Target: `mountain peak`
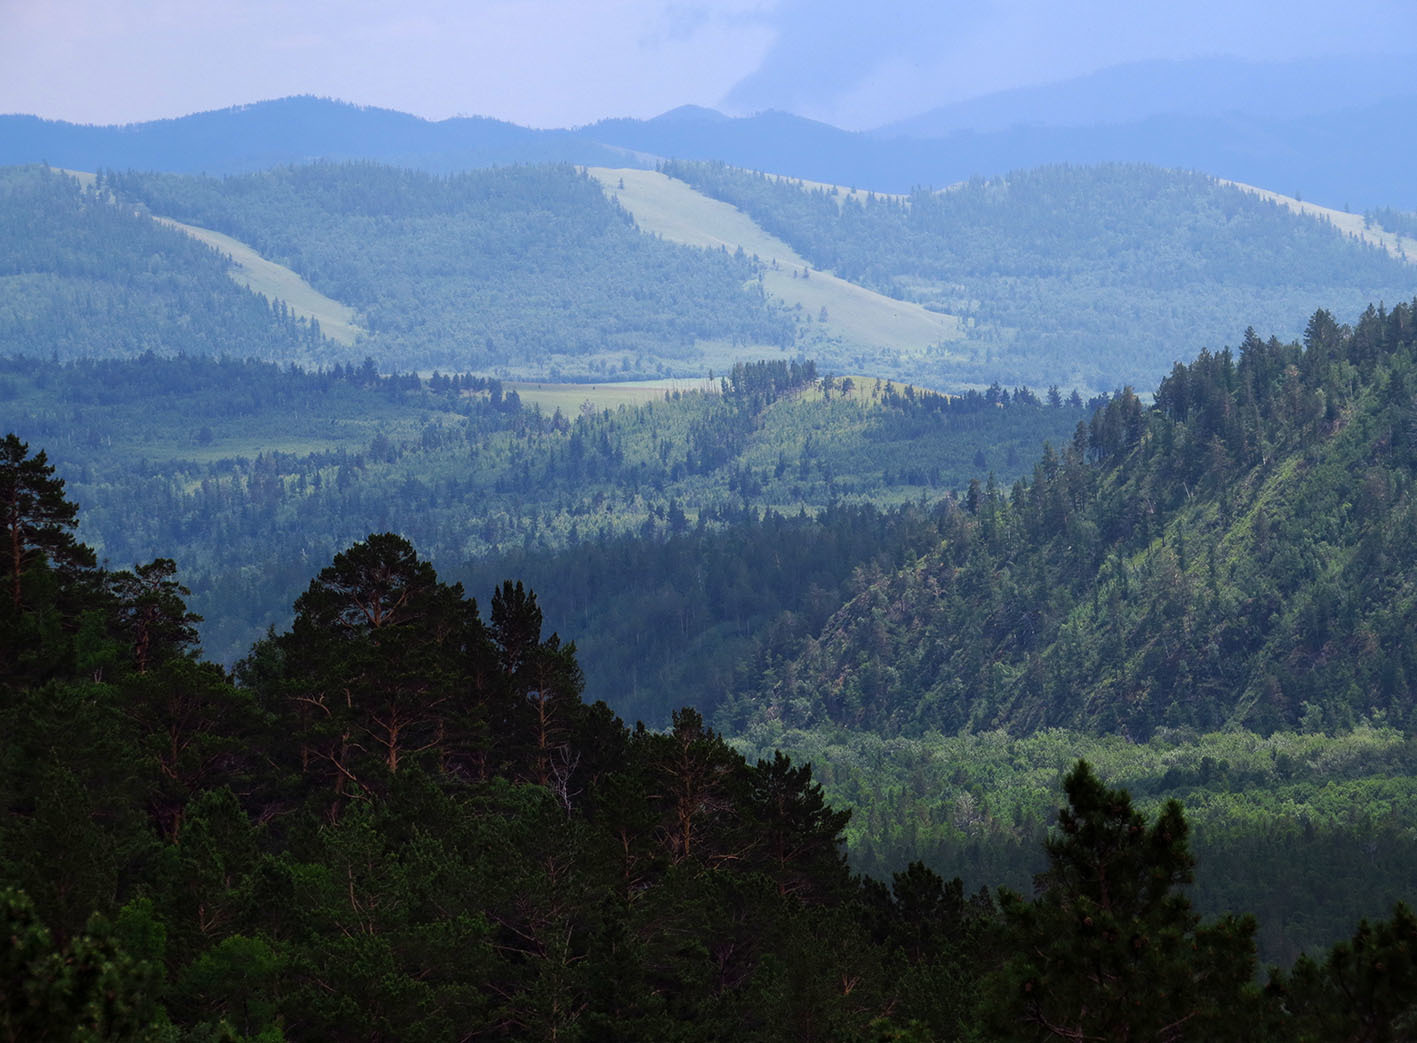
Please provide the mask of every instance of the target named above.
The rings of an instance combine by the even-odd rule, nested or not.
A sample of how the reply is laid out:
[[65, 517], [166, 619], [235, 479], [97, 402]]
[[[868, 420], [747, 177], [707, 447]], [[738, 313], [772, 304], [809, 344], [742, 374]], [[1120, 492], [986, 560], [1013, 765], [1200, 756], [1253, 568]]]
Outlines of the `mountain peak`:
[[681, 124], [696, 123], [701, 124], [730, 122], [732, 118], [716, 110], [698, 105], [686, 104], [667, 111], [646, 122], [661, 124]]

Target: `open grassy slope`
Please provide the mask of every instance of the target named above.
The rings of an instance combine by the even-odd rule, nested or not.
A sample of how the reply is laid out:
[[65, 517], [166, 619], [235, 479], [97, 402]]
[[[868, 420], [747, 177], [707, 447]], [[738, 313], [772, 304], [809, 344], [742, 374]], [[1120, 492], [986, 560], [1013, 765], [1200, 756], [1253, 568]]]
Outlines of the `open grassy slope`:
[[269, 260], [245, 243], [222, 233], [155, 215], [158, 222], [182, 231], [203, 242], [229, 257], [232, 266], [229, 274], [239, 284], [272, 300], [284, 301], [288, 308], [300, 316], [318, 321], [324, 335], [339, 343], [350, 347], [363, 331], [358, 324], [355, 310], [319, 292], [291, 269]]
[[1395, 258], [1417, 264], [1417, 239], [1390, 231], [1366, 221], [1363, 215], [1320, 205], [1244, 183], [1220, 179], [1220, 183], [1230, 185], [1282, 206], [1297, 214], [1327, 222], [1344, 233], [1365, 242], [1382, 248]]
[[960, 322], [955, 316], [928, 310], [912, 302], [897, 300], [822, 271], [812, 271], [809, 263], [785, 242], [767, 233], [742, 210], [699, 193], [684, 183], [650, 170], [592, 168], [589, 172], [606, 187], [607, 192], [632, 214], [641, 229], [669, 240], [694, 246], [740, 250], [761, 260], [766, 266], [762, 279], [764, 289], [797, 313], [807, 329], [802, 334], [819, 359], [839, 353], [854, 361], [862, 361], [883, 352], [899, 355], [923, 354], [925, 349], [961, 338]]
[[1357, 312], [1369, 302], [1406, 300], [1417, 283], [1399, 244], [1360, 237], [1362, 219], [1258, 195], [1200, 174], [1130, 164], [1037, 167], [997, 179], [975, 179], [941, 192], [920, 189], [907, 199], [869, 194], [863, 204], [832, 187], [808, 189], [792, 180], [715, 163], [668, 163], [662, 172], [739, 210], [811, 263], [882, 294], [960, 317], [962, 337], [922, 356], [896, 358], [894, 372], [918, 383], [945, 387], [998, 382], [1108, 390], [1124, 385], [1148, 386], [1198, 347], [1232, 344], [1247, 326], [1288, 338], [1300, 334], [1301, 317], [1320, 307]]
[[[264, 257], [250, 245], [225, 234], [153, 214], [157, 222], [185, 233], [226, 255], [232, 264], [229, 273], [237, 284], [263, 295], [272, 301], [282, 301], [297, 316], [318, 321], [325, 336], [345, 346], [352, 346], [362, 329], [358, 326], [356, 312], [351, 308], [320, 293], [293, 271]], [[91, 188], [97, 183], [94, 172], [66, 170], [84, 188]]]

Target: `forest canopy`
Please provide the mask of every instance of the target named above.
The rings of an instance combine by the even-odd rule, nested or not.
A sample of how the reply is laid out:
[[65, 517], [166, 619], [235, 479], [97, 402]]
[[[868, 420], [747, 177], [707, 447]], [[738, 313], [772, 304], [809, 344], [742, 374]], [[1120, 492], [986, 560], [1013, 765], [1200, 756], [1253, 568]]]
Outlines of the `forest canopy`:
[[335, 557], [296, 602], [293, 625], [256, 645], [234, 679], [199, 658], [182, 597], [165, 563], [112, 576], [62, 539], [76, 521], [54, 469], [11, 434], [0, 467], [11, 544], [38, 551], [3, 559], [5, 635], [36, 634], [33, 652], [1, 676], [0, 905], [8, 989], [0, 1021], [10, 1038], [231, 1040], [520, 1038], [645, 1039], [956, 1038], [984, 1031], [997, 1038], [1071, 1038], [1083, 1031], [1285, 1039], [1359, 1030], [1401, 1031], [1417, 998], [1405, 953], [1417, 929], [1407, 908], [1258, 986], [1251, 919], [1200, 920], [1182, 889], [1193, 872], [1183, 812], [1173, 802], [1152, 822], [1080, 762], [1071, 769], [1037, 897], [966, 893], [916, 862], [884, 883], [851, 875], [840, 848], [849, 813], [828, 806], [810, 768], [780, 754], [750, 764], [688, 707], [663, 731], [625, 728], [603, 705], [581, 702], [574, 646], [546, 634], [535, 595], [511, 580], [493, 591], [488, 617], [395, 534], [372, 534]]

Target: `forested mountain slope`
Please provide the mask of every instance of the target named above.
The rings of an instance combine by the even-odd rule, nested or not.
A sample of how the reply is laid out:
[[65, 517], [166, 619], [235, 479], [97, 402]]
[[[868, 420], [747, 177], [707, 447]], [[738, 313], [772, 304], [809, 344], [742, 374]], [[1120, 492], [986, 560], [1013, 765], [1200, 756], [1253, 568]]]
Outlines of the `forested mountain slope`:
[[851, 814], [828, 804], [810, 769], [778, 753], [750, 764], [688, 707], [663, 731], [626, 727], [603, 705], [583, 702], [574, 645], [546, 632], [536, 596], [510, 579], [494, 589], [487, 614], [394, 533], [374, 533], [334, 556], [295, 602], [292, 625], [259, 641], [234, 678], [203, 659], [171, 558], [108, 572], [73, 535], [77, 512], [45, 456], [10, 433], [0, 440], [0, 501], [7, 504], [0, 582], [0, 933], [7, 943], [0, 1029], [11, 1039], [438, 1042], [445, 1039], [724, 1040], [1036, 1039], [1039, 1028], [1063, 1025], [1071, 1038], [1164, 1038], [1179, 1023], [1209, 1041], [1395, 1037], [1417, 1010], [1417, 978], [1409, 958], [1417, 923], [1407, 906], [1258, 985], [1254, 918], [1233, 912], [1203, 922], [1187, 892], [1196, 875], [1186, 816], [1175, 800], [1147, 815], [1080, 761], [1061, 780], [1066, 800], [1044, 845], [1047, 864], [1030, 899], [1004, 888], [972, 896], [916, 861], [883, 882], [851, 873], [840, 844]]
[[589, 690], [629, 717], [661, 722], [690, 695], [709, 712], [727, 689], [719, 683], [779, 616], [816, 628], [850, 592], [847, 584], [865, 556], [896, 564], [938, 538], [932, 501], [990, 472], [1022, 474], [1045, 440], [1063, 438], [1087, 412], [1082, 400], [999, 389], [952, 398], [883, 382], [821, 386], [811, 362], [740, 364], [722, 379], [726, 392], [661, 392], [657, 401], [611, 411], [584, 399], [570, 414], [525, 407], [511, 386], [472, 376], [380, 377], [372, 363], [317, 372], [197, 357], [57, 364], [22, 357], [0, 360], [0, 407], [19, 434], [50, 449], [83, 509], [83, 534], [115, 565], [148, 559], [166, 549], [180, 561], [211, 656], [231, 663], [284, 612], [319, 562], [371, 530], [394, 529], [417, 541], [437, 563], [483, 586], [520, 574], [542, 587], [552, 618], [581, 628]]
[[927, 309], [919, 304], [894, 298], [820, 270], [812, 271], [812, 266], [785, 242], [769, 234], [738, 208], [695, 191], [687, 184], [657, 171], [593, 168], [589, 172], [601, 182], [616, 201], [631, 213], [641, 230], [675, 242], [744, 252], [760, 262], [759, 278], [765, 292], [788, 307], [797, 323], [798, 347], [828, 366], [851, 372], [896, 373], [904, 359], [925, 356], [940, 359], [964, 333], [956, 317]]
[[[671, 163], [664, 170], [712, 196], [736, 205], [818, 267], [871, 288], [958, 316], [968, 325], [965, 341], [950, 344], [946, 358], [918, 360], [931, 382], [944, 385], [995, 380], [1112, 389], [1121, 381], [1147, 386], [1202, 347], [1220, 349], [1248, 324], [1288, 338], [1300, 333], [1300, 317], [1320, 307], [1354, 314], [1370, 302], [1407, 300], [1417, 284], [1417, 268], [1315, 221], [1201, 175], [1136, 165], [1037, 168], [990, 180], [976, 179], [944, 191], [917, 190], [907, 198], [852, 197], [718, 164]], [[907, 376], [924, 382], [927, 376], [907, 368]]]
[[34, 355], [62, 359], [137, 356], [149, 351], [159, 355], [224, 355], [323, 364], [343, 359], [345, 349], [323, 337], [318, 325], [298, 319], [284, 307], [245, 290], [227, 277], [228, 264], [218, 253], [181, 232], [162, 225], [65, 174], [38, 167], [0, 169], [0, 355]]
[[[370, 355], [384, 372], [436, 368], [560, 379], [698, 374], [784, 349], [810, 353], [827, 371], [872, 373], [939, 387], [1014, 385], [1112, 390], [1121, 383], [1148, 384], [1203, 345], [1218, 348], [1247, 325], [1297, 336], [1295, 317], [1320, 306], [1355, 312], [1368, 302], [1408, 299], [1417, 267], [1333, 227], [1201, 176], [1143, 167], [1046, 168], [905, 198], [850, 194], [712, 165], [670, 165], [674, 182], [657, 173], [599, 171], [600, 182], [566, 167], [508, 168], [441, 177], [367, 164], [320, 164], [225, 178], [108, 172], [91, 198], [52, 183], [42, 250], [17, 238], [36, 218], [8, 216], [13, 289], [5, 338], [14, 353], [31, 352], [31, 341], [53, 339], [59, 356], [160, 353], [256, 355], [319, 363]], [[182, 267], [176, 259], [195, 250], [149, 227], [144, 211], [236, 240], [303, 279], [323, 296], [321, 315], [339, 314], [342, 345], [328, 343], [308, 321], [286, 353], [228, 313], [239, 305], [259, 313], [259, 300], [212, 285], [213, 308], [183, 289], [199, 271], [211, 280], [224, 262], [213, 253]], [[290, 323], [294, 298], [283, 309], [280, 284], [269, 283], [278, 321]], [[117, 287], [134, 285], [150, 302], [140, 310]], [[37, 169], [9, 175], [15, 186], [40, 179]], [[224, 344], [212, 324], [220, 314], [230, 331]], [[619, 202], [646, 215], [641, 228]]]
[[1369, 309], [1350, 330], [1321, 310], [1309, 320], [1302, 345], [1247, 336], [1238, 354], [1206, 352], [1162, 381], [1150, 408], [1127, 390], [1079, 428], [1071, 443], [1047, 450], [1031, 478], [1008, 489], [970, 487], [938, 549], [912, 566], [883, 575], [838, 612], [797, 660], [784, 667], [729, 720], [832, 721], [889, 733], [1003, 725], [1021, 732], [1058, 723], [1143, 737], [1162, 726], [1344, 727], [1365, 716], [1411, 725], [1417, 679], [1417, 508], [1412, 477], [1417, 455], [1417, 321], [1412, 304]]
[[700, 374], [720, 361], [703, 357], [706, 343], [725, 351], [750, 345], [788, 347], [794, 340], [794, 322], [765, 299], [748, 258], [662, 242], [638, 232], [628, 214], [606, 198], [598, 183], [566, 166], [500, 168], [441, 177], [373, 164], [316, 164], [221, 179], [134, 173], [105, 174], [103, 187], [158, 214], [232, 236], [298, 273], [326, 295], [356, 309], [369, 335], [362, 345], [385, 370], [436, 367], [533, 374], [656, 375], [669, 369]]

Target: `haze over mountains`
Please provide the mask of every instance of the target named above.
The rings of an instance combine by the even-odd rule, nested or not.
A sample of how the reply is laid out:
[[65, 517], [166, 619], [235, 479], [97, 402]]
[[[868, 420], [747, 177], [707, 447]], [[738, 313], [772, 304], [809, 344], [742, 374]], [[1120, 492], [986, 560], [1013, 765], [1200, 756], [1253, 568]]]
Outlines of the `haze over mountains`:
[[[1139, 62], [932, 108], [954, 84], [1021, 84], [1102, 59], [1194, 52], [1196, 39], [1266, 47], [1271, 57], [1417, 36], [1417, 12], [1295, 5], [1277, 17], [1242, 0], [1135, 11], [1037, 0], [972, 5], [885, 0], [866, 19], [846, 0], [725, 0], [614, 17], [567, 0], [262, 17], [261, 0], [177, 12], [154, 49], [115, 19], [77, 38], [30, 5], [0, 35], [0, 92], [60, 111], [111, 85], [136, 112], [154, 88], [195, 107], [306, 91], [391, 100], [423, 114], [388, 74], [454, 97], [530, 96], [549, 82], [611, 110], [596, 80], [547, 57], [557, 39], [604, 69], [609, 39], [743, 65], [717, 94], [656, 84], [648, 61], [618, 61], [624, 84], [644, 85], [636, 116], [553, 131], [474, 117], [433, 121], [303, 94], [127, 127], [0, 117], [0, 936], [12, 939], [0, 1038], [72, 1039], [75, 1019], [110, 1017], [83, 1037], [173, 1040], [1406, 1039], [1417, 1022], [1417, 188], [1411, 129], [1415, 62], [1369, 55], [1257, 64], [1233, 59]], [[133, 76], [74, 75], [49, 89], [34, 54], [54, 42], [121, 55]], [[859, 119], [875, 75], [917, 85], [918, 115]], [[702, 45], [726, 18], [763, 31], [762, 53]], [[275, 76], [183, 84], [183, 60]], [[490, 12], [542, 21], [531, 34], [491, 25]]]
[[124, 127], [81, 126], [17, 115], [0, 117], [0, 164], [39, 162], [78, 169], [129, 168], [221, 174], [318, 159], [369, 159], [441, 171], [494, 164], [558, 161], [607, 166], [653, 166], [659, 158], [713, 159], [744, 167], [891, 193], [1051, 162], [1138, 161], [1201, 171], [1317, 200], [1335, 208], [1417, 207], [1417, 187], [1408, 174], [1416, 157], [1409, 136], [1396, 133], [1417, 94], [1416, 64], [1402, 54], [1383, 59], [1338, 57], [1266, 64], [1224, 59], [1131, 63], [1058, 84], [999, 92], [926, 112], [868, 133], [847, 131], [779, 111], [734, 118], [700, 107], [684, 106], [652, 119], [609, 119], [575, 129], [535, 130], [487, 118], [457, 118], [434, 122], [391, 111], [301, 96]]

